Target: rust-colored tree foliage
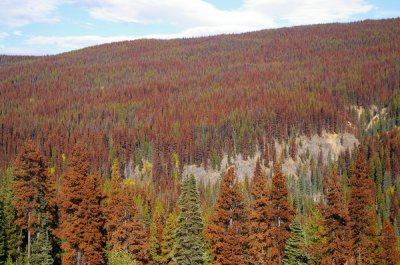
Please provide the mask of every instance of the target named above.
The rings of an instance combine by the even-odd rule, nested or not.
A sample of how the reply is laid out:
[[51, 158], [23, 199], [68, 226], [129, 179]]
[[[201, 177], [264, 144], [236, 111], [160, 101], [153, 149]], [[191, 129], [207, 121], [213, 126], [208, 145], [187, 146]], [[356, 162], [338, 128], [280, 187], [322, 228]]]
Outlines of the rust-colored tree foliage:
[[284, 254], [285, 244], [290, 235], [290, 230], [289, 226], [294, 218], [294, 211], [290, 205], [289, 200], [289, 193], [286, 184], [286, 178], [284, 174], [281, 170], [279, 163], [275, 161], [274, 168], [274, 172], [272, 177], [271, 198], [272, 209], [271, 220], [271, 224], [270, 235], [272, 242], [272, 246], [273, 247], [269, 248], [268, 254], [272, 261], [273, 261], [281, 265]]
[[376, 239], [377, 234], [375, 204], [375, 196], [373, 179], [369, 178], [367, 161], [364, 153], [361, 149], [353, 166], [352, 172], [352, 176], [350, 180], [351, 192], [351, 196], [349, 204], [349, 210], [353, 243], [353, 254], [357, 264], [373, 264], [379, 257], [377, 253], [378, 249]]
[[75, 264], [79, 265], [90, 264], [104, 264], [104, 255], [103, 230], [104, 218], [101, 209], [102, 194], [100, 188], [101, 186], [97, 178], [89, 174], [89, 163], [85, 149], [84, 144], [76, 144], [69, 160], [69, 167], [64, 175], [63, 184], [60, 191], [59, 200], [60, 226], [57, 233], [62, 242], [62, 248], [64, 252], [62, 259], [64, 264]]
[[348, 264], [352, 262], [352, 237], [350, 227], [350, 219], [346, 204], [339, 177], [335, 169], [325, 180], [324, 187], [326, 199], [326, 205], [324, 208], [324, 224], [327, 240], [326, 246], [324, 246], [324, 257], [322, 261], [323, 264], [332, 264], [337, 265], [344, 264]]
[[253, 264], [267, 264], [268, 258], [268, 248], [272, 246], [272, 243], [270, 235], [272, 212], [272, 208], [270, 192], [268, 191], [267, 180], [262, 171], [259, 159], [257, 161], [251, 188], [251, 192], [253, 200], [251, 204], [250, 227], [251, 227], [250, 244], [250, 252]]
[[393, 225], [391, 224], [389, 219], [387, 219], [384, 224], [381, 230], [380, 237], [380, 241], [382, 248], [382, 257], [385, 264], [390, 265], [394, 265], [399, 264], [400, 260], [400, 255], [399, 251], [397, 247], [397, 238], [394, 229]]
[[211, 252], [214, 257], [214, 264], [227, 265], [248, 264], [249, 260], [249, 225], [248, 216], [249, 212], [245, 201], [237, 180], [234, 168], [230, 168], [223, 178], [221, 184], [220, 193], [214, 209], [215, 213], [211, 218], [207, 230], [207, 237], [211, 244]]
[[120, 184], [119, 191], [114, 193], [111, 199], [109, 206], [106, 208], [107, 218], [105, 225], [105, 229], [107, 230], [108, 243], [114, 251], [124, 250], [128, 251], [139, 264], [147, 264], [148, 259], [147, 252], [148, 246], [147, 242], [148, 238], [148, 232], [146, 228], [139, 218], [137, 209], [133, 200], [133, 194], [132, 190], [128, 185]]

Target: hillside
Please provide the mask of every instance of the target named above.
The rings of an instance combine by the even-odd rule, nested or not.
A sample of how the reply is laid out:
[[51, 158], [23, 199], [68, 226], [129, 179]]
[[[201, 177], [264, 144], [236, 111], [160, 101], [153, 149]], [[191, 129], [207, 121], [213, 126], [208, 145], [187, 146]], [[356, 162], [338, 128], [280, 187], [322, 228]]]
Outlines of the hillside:
[[400, 202], [400, 18], [340, 24], [328, 24], [266, 30], [241, 34], [188, 39], [130, 41], [101, 45], [52, 56], [0, 56], [0, 264], [30, 264], [161, 265], [224, 264], [228, 265], [291, 264], [399, 264]]
[[131, 160], [137, 163], [143, 158], [154, 160], [156, 156], [163, 162], [159, 170], [170, 175], [170, 157], [173, 152], [178, 154], [183, 164], [206, 164], [211, 155], [234, 154], [242, 153], [245, 159], [259, 149], [263, 159], [267, 151], [272, 152], [273, 139], [286, 139], [300, 135], [312, 135], [324, 131], [358, 133], [356, 129], [347, 125], [357, 123], [350, 109], [353, 105], [365, 107], [373, 105], [383, 108], [398, 90], [400, 82], [400, 18], [344, 24], [330, 24], [277, 29], [234, 35], [226, 35], [203, 38], [167, 40], [141, 40], [102, 45], [54, 56], [19, 58], [1, 57], [0, 80], [0, 160], [3, 167], [14, 158], [18, 147], [28, 138], [33, 138], [56, 165], [60, 165], [62, 153], [68, 154], [70, 146], [79, 138], [87, 141], [94, 167], [104, 172], [109, 168], [111, 159], [118, 156], [125, 165]]

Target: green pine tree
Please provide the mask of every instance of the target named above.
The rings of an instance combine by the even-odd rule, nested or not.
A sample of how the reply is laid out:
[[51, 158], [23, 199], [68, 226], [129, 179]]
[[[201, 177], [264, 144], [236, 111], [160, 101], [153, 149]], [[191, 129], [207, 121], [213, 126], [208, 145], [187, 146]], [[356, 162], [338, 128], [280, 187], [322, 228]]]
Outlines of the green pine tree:
[[177, 223], [177, 231], [176, 235], [177, 239], [176, 255], [175, 255], [177, 263], [181, 265], [192, 264], [203, 264], [204, 248], [204, 242], [203, 229], [204, 225], [200, 211], [200, 201], [199, 194], [197, 190], [196, 183], [194, 176], [190, 176], [185, 178], [182, 185], [182, 192], [179, 201], [179, 209], [180, 211]]
[[162, 259], [161, 257], [162, 264], [166, 264], [170, 265], [177, 264], [174, 258], [175, 254], [176, 240], [176, 226], [177, 218], [176, 214], [174, 212], [170, 213], [166, 221], [166, 224], [163, 235], [163, 240], [161, 246], [161, 247]]
[[286, 242], [285, 251], [285, 255], [283, 260], [283, 264], [292, 265], [296, 264], [298, 265], [305, 264], [309, 264], [309, 256], [304, 251], [305, 243], [305, 239], [304, 234], [299, 221], [296, 217], [290, 225], [291, 235]]
[[110, 254], [108, 264], [111, 265], [130, 265], [135, 264], [133, 261], [132, 255], [126, 250], [119, 250], [115, 251], [112, 251]]
[[153, 215], [152, 222], [150, 226], [150, 240], [149, 254], [151, 260], [154, 265], [158, 265], [161, 264], [161, 244], [162, 238], [161, 238], [163, 231], [163, 224], [162, 217], [164, 210], [160, 201], [157, 201], [155, 207]]
[[51, 251], [52, 249], [50, 241], [48, 232], [45, 230], [41, 228], [36, 234], [35, 238], [32, 243], [32, 250], [30, 264], [33, 265], [49, 265], [53, 264], [53, 259], [51, 255]]

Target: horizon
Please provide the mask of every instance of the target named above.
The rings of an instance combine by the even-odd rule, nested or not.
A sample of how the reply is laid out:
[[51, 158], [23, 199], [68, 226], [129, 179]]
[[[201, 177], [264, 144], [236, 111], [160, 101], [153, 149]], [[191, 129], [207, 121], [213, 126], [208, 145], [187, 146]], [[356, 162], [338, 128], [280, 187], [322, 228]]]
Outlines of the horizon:
[[107, 43], [144, 39], [174, 39], [215, 36], [225, 34], [237, 34], [262, 30], [319, 24], [356, 22], [367, 20], [392, 19], [400, 18], [400, 2], [392, 1], [365, 0], [337, 1], [328, 4], [320, 0], [299, 1], [295, 0], [270, 1], [250, 0], [236, 1], [196, 0], [188, 2], [180, 0], [176, 0], [171, 3], [166, 3], [162, 1], [148, 1], [144, 3], [139, 1], [87, 0], [83, 1], [67, 0], [40, 0], [33, 4], [26, 0], [11, 1], [6, 0], [0, 4], [0, 55], [22, 55], [33, 56], [54, 55]]

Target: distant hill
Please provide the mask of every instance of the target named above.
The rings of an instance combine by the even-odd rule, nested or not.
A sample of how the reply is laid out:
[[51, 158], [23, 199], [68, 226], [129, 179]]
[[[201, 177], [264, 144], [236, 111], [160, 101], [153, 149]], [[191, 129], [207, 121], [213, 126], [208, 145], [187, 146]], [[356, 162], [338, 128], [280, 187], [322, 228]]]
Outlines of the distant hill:
[[266, 30], [242, 34], [174, 40], [139, 40], [100, 45], [58, 55], [41, 57], [0, 56], [0, 163], [3, 168], [15, 157], [18, 146], [28, 138], [33, 138], [57, 167], [62, 163], [62, 154], [68, 154], [74, 142], [83, 139], [87, 144], [93, 166], [96, 170], [107, 171], [113, 158], [118, 157], [122, 163], [141, 163], [143, 157], [153, 161], [153, 170], [163, 175], [171, 174], [171, 155], [177, 153], [182, 164], [207, 164], [225, 153], [231, 155], [241, 153], [245, 159], [259, 150], [264, 160], [271, 153], [274, 139], [286, 140], [297, 135], [309, 135], [323, 132], [357, 132], [358, 128], [348, 125], [356, 123], [351, 106], [370, 106], [385, 107], [399, 90], [400, 82], [400, 18], [342, 24], [328, 24]]

